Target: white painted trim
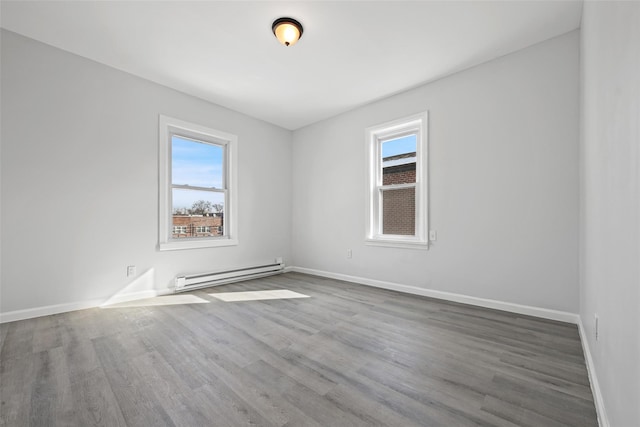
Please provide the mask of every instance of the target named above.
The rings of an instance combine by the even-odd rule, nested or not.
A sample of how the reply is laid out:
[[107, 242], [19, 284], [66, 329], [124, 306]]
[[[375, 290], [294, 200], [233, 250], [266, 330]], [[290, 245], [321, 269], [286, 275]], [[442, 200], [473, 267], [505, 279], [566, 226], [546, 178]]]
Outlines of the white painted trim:
[[483, 298], [429, 289], [389, 282], [335, 273], [301, 267], [292, 266], [291, 271], [324, 277], [356, 283], [391, 290], [455, 302], [467, 304], [510, 312], [553, 320], [577, 324], [579, 320], [579, 316], [573, 313], [530, 306]]
[[98, 299], [51, 305], [0, 313], [0, 323], [5, 323], [51, 315], [86, 309], [95, 308], [113, 304], [155, 297], [156, 296], [165, 295], [173, 292], [172, 288], [162, 290], [146, 290], [116, 295], [108, 299]]
[[230, 246], [235, 246], [239, 244], [238, 239], [220, 238], [202, 238], [198, 239], [186, 239], [178, 241], [173, 240], [169, 242], [159, 242], [159, 250], [163, 251], [193, 249]]
[[[159, 176], [159, 212], [158, 251], [234, 246], [238, 244], [238, 198], [237, 183], [238, 179], [237, 156], [238, 137], [235, 135], [160, 114], [158, 122]], [[223, 180], [223, 188], [212, 192], [221, 192], [225, 193], [224, 216], [224, 238], [172, 239], [170, 234], [172, 203], [171, 167], [171, 138], [174, 132], [184, 137], [203, 142], [218, 145], [225, 147], [225, 154]]]
[[429, 249], [429, 243], [425, 241], [411, 240], [408, 239], [404, 241], [400, 239], [394, 240], [383, 238], [366, 238], [365, 241], [365, 245], [369, 246], [392, 247], [397, 248], [412, 249], [425, 250]]
[[[367, 170], [366, 215], [366, 231], [365, 240], [367, 245], [386, 246], [395, 247], [428, 249], [429, 209], [428, 202], [429, 198], [428, 165], [428, 110], [411, 116], [374, 126], [365, 129], [365, 143], [368, 162]], [[416, 134], [416, 182], [412, 184], [387, 186], [382, 185], [382, 163], [381, 142], [387, 139], [406, 136], [411, 134]], [[412, 236], [401, 236], [383, 235], [381, 228], [381, 204], [380, 195], [382, 190], [416, 187], [415, 214], [416, 234]]]
[[99, 300], [80, 301], [78, 302], [59, 304], [46, 306], [0, 313], [0, 323], [4, 323], [50, 315], [97, 307], [105, 301], [101, 299]]
[[606, 412], [602, 394], [597, 377], [594, 363], [592, 358], [586, 333], [582, 321], [581, 317], [578, 317], [578, 327], [587, 369], [589, 379], [593, 396], [599, 424], [600, 427], [610, 427], [610, 425]]

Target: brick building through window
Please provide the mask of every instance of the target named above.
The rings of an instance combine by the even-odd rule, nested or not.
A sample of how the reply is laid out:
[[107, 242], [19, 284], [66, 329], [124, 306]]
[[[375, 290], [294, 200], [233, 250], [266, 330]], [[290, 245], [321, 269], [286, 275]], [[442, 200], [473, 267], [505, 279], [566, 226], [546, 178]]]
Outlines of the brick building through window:
[[202, 215], [176, 214], [172, 216], [173, 221], [172, 234], [172, 238], [205, 237], [224, 236], [223, 212], [217, 213], [209, 213]]
[[[382, 224], [383, 234], [402, 235], [414, 235], [416, 230], [415, 223], [416, 201], [415, 192], [415, 188], [403, 188], [401, 189], [392, 189], [383, 192], [382, 209]], [[416, 152], [410, 152], [383, 158], [382, 170], [383, 174], [383, 185], [388, 185], [412, 183], [416, 183]]]

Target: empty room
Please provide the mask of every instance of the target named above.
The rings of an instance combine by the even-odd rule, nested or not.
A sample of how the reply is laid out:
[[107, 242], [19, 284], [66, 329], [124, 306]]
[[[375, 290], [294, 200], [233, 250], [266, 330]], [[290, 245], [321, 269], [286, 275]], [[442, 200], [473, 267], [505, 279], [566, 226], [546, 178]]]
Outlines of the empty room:
[[151, 1], [1, 1], [0, 6], [0, 426], [359, 426], [640, 427], [640, 1]]

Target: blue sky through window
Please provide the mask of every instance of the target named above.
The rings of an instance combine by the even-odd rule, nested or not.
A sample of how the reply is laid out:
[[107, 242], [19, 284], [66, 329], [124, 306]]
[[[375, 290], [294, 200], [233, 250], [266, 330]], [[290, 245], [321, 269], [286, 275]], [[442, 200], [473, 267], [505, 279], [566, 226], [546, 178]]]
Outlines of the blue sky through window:
[[[186, 185], [209, 188], [223, 188], [223, 166], [224, 148], [221, 146], [197, 142], [172, 135], [172, 183], [176, 185]], [[222, 204], [224, 198], [222, 194], [203, 191], [173, 189], [173, 208], [190, 208], [195, 200], [205, 200]]]
[[382, 144], [382, 158], [384, 158], [400, 154], [416, 152], [416, 135], [415, 134], [387, 141]]

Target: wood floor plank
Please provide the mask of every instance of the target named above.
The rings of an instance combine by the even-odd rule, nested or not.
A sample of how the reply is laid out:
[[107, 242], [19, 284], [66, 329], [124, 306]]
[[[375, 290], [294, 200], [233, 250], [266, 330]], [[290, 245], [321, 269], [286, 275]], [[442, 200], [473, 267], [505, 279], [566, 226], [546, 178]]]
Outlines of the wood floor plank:
[[372, 399], [369, 394], [348, 385], [340, 384], [334, 388], [327, 392], [325, 396], [330, 402], [336, 406], [345, 410], [355, 411], [362, 418], [369, 421], [371, 425], [380, 425], [384, 426], [401, 425], [404, 427], [418, 427], [422, 424], [405, 416], [399, 412], [392, 409], [391, 405], [384, 405]]
[[[0, 398], [1, 402], [0, 413], [0, 425], [12, 426], [29, 425], [29, 419], [31, 392], [32, 383], [35, 379], [34, 362], [36, 356], [29, 352], [20, 357], [0, 357]], [[17, 340], [17, 346], [22, 347], [22, 340]], [[8, 345], [12, 345], [10, 340]]]
[[[0, 325], [0, 426], [263, 426], [267, 427], [322, 426], [502, 426], [597, 427], [597, 418], [578, 332], [575, 325], [410, 295], [309, 275], [289, 273], [281, 275], [193, 291], [202, 304], [162, 305], [171, 298], [159, 297], [152, 302], [78, 311]], [[224, 302], [211, 296], [220, 292], [240, 292], [278, 289], [293, 290], [310, 298], [235, 302]]]
[[562, 392], [541, 387], [536, 384], [526, 383], [505, 375], [497, 374], [494, 379], [494, 387], [490, 388], [487, 394], [525, 409], [529, 412], [543, 414], [547, 417], [568, 425], [579, 425], [584, 426], [597, 425], [595, 409], [592, 401], [577, 398]]
[[156, 401], [161, 403], [163, 408], [176, 426], [187, 426], [206, 425], [209, 420], [199, 411], [197, 406], [193, 405], [191, 397], [194, 391], [172, 368], [158, 351], [152, 351], [131, 359], [131, 363], [142, 381], [154, 396]]
[[74, 413], [70, 425], [104, 427], [118, 427], [127, 425], [123, 416], [112, 389], [102, 368], [98, 368], [89, 372], [77, 375], [71, 384], [71, 394], [73, 402]]
[[33, 342], [34, 328], [36, 323], [34, 319], [22, 320], [24, 321], [13, 322], [6, 324], [6, 333], [2, 348], [0, 352], [0, 359], [3, 361], [18, 357], [24, 357], [25, 355], [33, 353]]
[[[132, 358], [142, 355], [144, 346], [137, 337], [120, 333], [122, 334], [93, 339], [96, 350], [110, 385], [116, 397], [119, 407], [128, 426], [136, 426], [150, 425], [159, 426], [171, 426], [175, 425], [165, 410], [163, 403], [156, 398], [151, 387], [129, 362]], [[137, 342], [131, 349], [127, 345]]]
[[8, 332], [10, 323], [3, 323], [1, 324], [0, 325], [0, 352], [2, 348], [4, 344], [6, 336]]
[[275, 388], [282, 397], [288, 402], [299, 409], [308, 416], [324, 426], [333, 425], [364, 426], [368, 425], [367, 421], [356, 414], [346, 412], [332, 404], [329, 400], [300, 383], [294, 380], [283, 372], [262, 361], [258, 361], [246, 369], [257, 381]]
[[272, 384], [257, 381], [248, 370], [223, 357], [217, 357], [209, 360], [210, 365], [220, 379], [232, 390], [237, 394], [243, 396], [245, 401], [249, 403], [252, 407], [273, 424], [278, 426], [289, 425], [301, 425], [317, 427], [321, 427], [315, 420], [304, 413], [298, 408], [286, 400], [281, 398], [280, 393], [273, 390]]
[[565, 424], [547, 417], [542, 414], [534, 412], [522, 407], [496, 398], [492, 396], [485, 396], [485, 401], [482, 408], [484, 411], [495, 415], [502, 419], [508, 420], [516, 425], [526, 427], [563, 427]]
[[31, 383], [29, 424], [34, 426], [63, 425], [70, 425], [74, 417], [73, 410], [73, 401], [71, 397], [71, 390], [70, 377], [68, 373], [68, 367], [64, 361], [65, 357], [62, 347], [58, 347], [34, 354], [33, 363], [33, 376], [35, 380]]

